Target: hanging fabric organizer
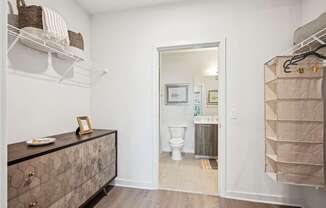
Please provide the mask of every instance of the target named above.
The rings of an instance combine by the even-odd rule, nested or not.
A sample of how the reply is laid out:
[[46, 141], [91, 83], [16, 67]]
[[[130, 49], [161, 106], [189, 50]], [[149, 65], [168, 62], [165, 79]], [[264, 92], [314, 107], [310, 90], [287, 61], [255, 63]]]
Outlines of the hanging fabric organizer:
[[265, 172], [276, 181], [282, 183], [310, 186], [319, 187], [324, 187], [325, 178], [324, 173], [324, 124], [325, 120], [324, 115], [325, 104], [324, 100], [325, 96], [324, 92], [325, 80], [324, 72], [321, 61], [315, 58], [308, 58], [302, 61], [297, 65], [292, 66], [292, 73], [285, 73], [283, 69], [283, 64], [289, 57], [288, 56], [276, 57], [265, 64], [265, 152], [266, 156], [265, 161]]

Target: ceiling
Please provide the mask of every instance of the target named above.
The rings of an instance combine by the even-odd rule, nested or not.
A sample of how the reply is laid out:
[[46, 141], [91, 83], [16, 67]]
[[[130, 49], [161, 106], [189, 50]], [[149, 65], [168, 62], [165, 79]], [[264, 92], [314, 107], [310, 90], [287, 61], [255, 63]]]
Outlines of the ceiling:
[[91, 14], [93, 14], [110, 11], [116, 11], [134, 8], [143, 7], [162, 4], [178, 2], [182, 1], [186, 1], [184, 0], [74, 0], [77, 1], [80, 5], [80, 6], [84, 8], [85, 10]]

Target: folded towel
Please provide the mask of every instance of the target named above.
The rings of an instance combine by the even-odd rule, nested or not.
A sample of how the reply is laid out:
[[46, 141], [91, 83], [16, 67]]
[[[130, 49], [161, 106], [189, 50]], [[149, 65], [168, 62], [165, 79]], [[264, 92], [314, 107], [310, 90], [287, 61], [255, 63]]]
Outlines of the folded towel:
[[[21, 33], [24, 34], [28, 39], [24, 39], [25, 38], [20, 39], [20, 42], [31, 48], [44, 52], [48, 52], [48, 49], [47, 49], [42, 46], [44, 38], [44, 33], [43, 29], [41, 29], [34, 27], [25, 27], [21, 29]], [[47, 45], [57, 50], [61, 51], [65, 50], [66, 46], [62, 46], [64, 45], [57, 43], [59, 42], [50, 41], [52, 42], [48, 42]], [[33, 42], [29, 40], [27, 40], [30, 39], [34, 41]], [[35, 42], [38, 43], [40, 44], [35, 44]]]
[[55, 11], [51, 9], [46, 7], [42, 7], [42, 11], [43, 13], [42, 17], [43, 23], [43, 28], [45, 36], [48, 39], [56, 42], [63, 45], [64, 46], [68, 46], [69, 44], [69, 40], [68, 29], [65, 21], [63, 17]]

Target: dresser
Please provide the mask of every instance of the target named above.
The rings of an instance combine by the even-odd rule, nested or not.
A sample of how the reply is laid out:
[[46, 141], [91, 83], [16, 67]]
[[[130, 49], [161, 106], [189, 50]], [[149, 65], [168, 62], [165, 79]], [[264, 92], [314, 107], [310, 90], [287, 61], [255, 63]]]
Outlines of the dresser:
[[117, 175], [117, 131], [111, 130], [104, 130], [96, 129], [93, 133], [81, 136], [77, 135], [73, 132], [51, 136], [56, 138], [56, 142], [50, 145], [37, 147], [30, 147], [23, 143], [12, 144], [8, 146], [8, 207], [11, 208], [60, 208], [90, 207], [90, 204], [109, 187], [109, 183], [113, 181]]

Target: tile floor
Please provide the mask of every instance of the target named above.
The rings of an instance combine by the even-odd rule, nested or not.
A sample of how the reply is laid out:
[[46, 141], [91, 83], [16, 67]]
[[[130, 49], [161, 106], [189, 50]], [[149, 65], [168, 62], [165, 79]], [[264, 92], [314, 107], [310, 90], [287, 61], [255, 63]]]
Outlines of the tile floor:
[[165, 152], [160, 154], [160, 179], [159, 181], [160, 185], [160, 189], [167, 190], [171, 190], [187, 192], [198, 193], [209, 195], [217, 195], [218, 189], [218, 170], [212, 170], [202, 169], [200, 159], [196, 159], [193, 154], [185, 154], [183, 160], [179, 161], [175, 161], [171, 160], [170, 153]]

